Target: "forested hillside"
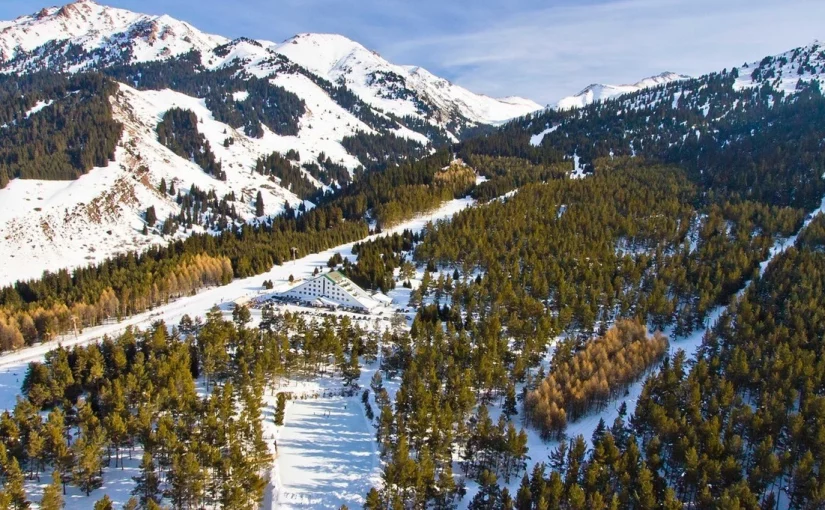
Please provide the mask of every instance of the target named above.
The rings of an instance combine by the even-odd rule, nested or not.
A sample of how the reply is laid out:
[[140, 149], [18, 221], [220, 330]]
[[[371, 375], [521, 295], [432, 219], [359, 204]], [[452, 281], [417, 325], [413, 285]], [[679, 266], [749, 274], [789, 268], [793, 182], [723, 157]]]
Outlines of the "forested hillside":
[[[288, 209], [286, 214], [256, 225], [236, 224], [217, 235], [210, 233], [192, 235], [163, 247], [152, 248], [143, 253], [127, 253], [98, 264], [75, 270], [44, 274], [42, 279], [15, 283], [0, 290], [0, 349], [7, 350], [51, 338], [77, 326], [99, 325], [104, 319], [125, 317], [195, 291], [204, 286], [225, 284], [234, 277], [244, 277], [262, 273], [276, 264], [366, 237], [369, 229], [364, 216], [374, 214], [379, 226], [386, 226], [419, 212], [431, 209], [445, 200], [465, 195], [472, 184], [472, 172], [441, 169], [450, 161], [448, 152], [443, 151], [425, 160], [367, 174], [339, 194], [328, 197], [321, 205], [307, 212], [296, 215], [294, 210]], [[191, 222], [191, 211], [187, 206], [182, 218], [171, 218], [167, 221]]]
[[[817, 290], [824, 282], [816, 268], [823, 231], [821, 214], [803, 229], [795, 245], [761, 272], [774, 247], [800, 230], [806, 215], [822, 202], [825, 186], [821, 142], [825, 133], [825, 101], [817, 81], [800, 80], [792, 92], [773, 87], [780, 81], [759, 82], [772, 61], [765, 59], [752, 78], [759, 86], [738, 86], [736, 69], [694, 80], [658, 87], [568, 112], [550, 111], [515, 121], [499, 131], [461, 144], [456, 153], [488, 179], [475, 187], [472, 194], [485, 201], [517, 189], [512, 197], [494, 200], [430, 227], [415, 247], [394, 244], [384, 266], [403, 268], [407, 256], [428, 268], [410, 300], [423, 303], [412, 327], [412, 342], [398, 341], [385, 363], [403, 375], [394, 408], [382, 408], [378, 435], [386, 450], [385, 485], [368, 495], [368, 509], [426, 500], [441, 506], [454, 489], [442, 479], [452, 468], [434, 447], [447, 439], [464, 460], [463, 470], [477, 488], [469, 508], [567, 509], [580, 508], [817, 508], [822, 505], [818, 441], [821, 392], [818, 376]], [[519, 443], [507, 438], [508, 419], [561, 444], [549, 459], [534, 458], [519, 487], [512, 484], [511, 465], [522, 463]], [[630, 415], [623, 403], [615, 424], [601, 422], [591, 437], [566, 437], [565, 430], [582, 417], [623, 401], [623, 387], [653, 369]], [[661, 337], [650, 339], [641, 324], [668, 331], [677, 339], [707, 326], [711, 310], [728, 309], [706, 338], [695, 362], [683, 351], [668, 352]], [[351, 272], [359, 274], [376, 265], [374, 256], [360, 260]], [[501, 418], [497, 427], [489, 419], [491, 403]], [[478, 438], [503, 433], [488, 446]]]
[[105, 167], [114, 157], [115, 146], [121, 136], [121, 125], [113, 119], [109, 97], [117, 91], [116, 85], [98, 75], [81, 75], [70, 77], [45, 73], [23, 77], [0, 75], [0, 121], [2, 132], [0, 139], [0, 188], [5, 187], [12, 178], [60, 180], [75, 179], [96, 166]]
[[[122, 128], [101, 96], [117, 93], [116, 79], [138, 93], [185, 94], [192, 102], [164, 109], [150, 131], [171, 158], [197, 164], [193, 172], [220, 182], [241, 171], [311, 202], [284, 203], [279, 215], [268, 215], [260, 187], [225, 194], [164, 180], [149, 187], [178, 211], [161, 218], [153, 207], [143, 211], [144, 233], [189, 229], [188, 237], [72, 270], [63, 270], [0, 288], [0, 351], [11, 351], [151, 309], [208, 287], [259, 274], [300, 257], [357, 241], [346, 260], [337, 250], [327, 263], [367, 289], [397, 290], [395, 314], [302, 309], [301, 314], [261, 304], [259, 330], [248, 329], [251, 311], [236, 305], [231, 323], [215, 308], [203, 320], [187, 318], [172, 330], [162, 323], [84, 347], [58, 348], [28, 367], [16, 408], [0, 416], [0, 506], [27, 508], [23, 477], [56, 472], [49, 494], [58, 499], [61, 486], [73, 485], [88, 493], [100, 485], [103, 470], [138, 452], [143, 459], [132, 506], [255, 508], [263, 498], [263, 470], [272, 460], [262, 434], [262, 397], [281, 377], [337, 377], [348, 394], [360, 397], [383, 477], [362, 499], [366, 509], [447, 508], [542, 510], [603, 509], [813, 509], [825, 507], [825, 322], [825, 151], [825, 101], [820, 84], [825, 54], [816, 44], [746, 66], [650, 88], [577, 109], [540, 111], [458, 143], [470, 127], [428, 122], [435, 106], [412, 93], [414, 74], [370, 73], [369, 82], [383, 87], [381, 98], [360, 96], [347, 86], [352, 75], [331, 82], [339, 63], [363, 64], [351, 54], [330, 57], [331, 67], [308, 61], [292, 47], [265, 52], [258, 41], [236, 40], [206, 52], [188, 51], [163, 61], [108, 61], [102, 73], [2, 81], [0, 120], [23, 147], [39, 133], [62, 149], [6, 147], [0, 182], [36, 171], [40, 178], [76, 177], [110, 158]], [[449, 219], [381, 238], [362, 239], [453, 199], [469, 197], [477, 202]], [[340, 145], [354, 162], [298, 147], [301, 133], [343, 118]], [[219, 157], [236, 144], [253, 148], [254, 158], [239, 170]], [[411, 101], [417, 115], [398, 115], [375, 106], [383, 101]], [[312, 104], [293, 91], [309, 83], [330, 102]], [[283, 391], [271, 420], [284, 424], [287, 393]], [[369, 389], [359, 387], [362, 363], [374, 371]], [[235, 206], [254, 205], [255, 217], [245, 222]], [[375, 321], [374, 331], [352, 325], [352, 317]], [[286, 149], [266, 143], [286, 137], [297, 144]], [[615, 409], [613, 423], [594, 419]]]

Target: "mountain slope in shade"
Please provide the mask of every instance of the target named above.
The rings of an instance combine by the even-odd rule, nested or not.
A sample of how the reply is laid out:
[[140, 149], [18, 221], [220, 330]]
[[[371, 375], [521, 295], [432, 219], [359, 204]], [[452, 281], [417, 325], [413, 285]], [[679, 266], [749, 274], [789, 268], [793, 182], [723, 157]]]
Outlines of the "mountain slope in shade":
[[664, 73], [643, 79], [633, 84], [618, 85], [600, 84], [591, 84], [576, 95], [566, 97], [558, 101], [555, 106], [556, 109], [562, 110], [574, 108], [580, 108], [593, 103], [613, 98], [625, 94], [636, 92], [643, 89], [683, 80], [690, 79], [690, 76], [669, 72]]

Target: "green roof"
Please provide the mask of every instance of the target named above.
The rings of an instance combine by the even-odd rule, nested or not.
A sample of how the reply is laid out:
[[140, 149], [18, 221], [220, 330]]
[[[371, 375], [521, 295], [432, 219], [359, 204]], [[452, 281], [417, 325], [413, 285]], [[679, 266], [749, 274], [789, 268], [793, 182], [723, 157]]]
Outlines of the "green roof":
[[346, 277], [338, 271], [335, 271], [324, 274], [325, 277], [334, 283], [338, 284], [339, 283], [344, 280], [346, 280]]

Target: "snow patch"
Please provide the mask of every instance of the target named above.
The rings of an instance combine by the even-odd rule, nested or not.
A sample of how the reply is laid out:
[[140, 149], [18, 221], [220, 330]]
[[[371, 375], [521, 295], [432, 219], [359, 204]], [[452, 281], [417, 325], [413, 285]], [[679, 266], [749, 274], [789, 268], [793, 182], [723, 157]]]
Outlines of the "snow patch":
[[530, 145], [535, 147], [540, 146], [543, 140], [544, 136], [555, 131], [561, 125], [557, 125], [548, 128], [537, 134], [531, 136], [530, 141]]

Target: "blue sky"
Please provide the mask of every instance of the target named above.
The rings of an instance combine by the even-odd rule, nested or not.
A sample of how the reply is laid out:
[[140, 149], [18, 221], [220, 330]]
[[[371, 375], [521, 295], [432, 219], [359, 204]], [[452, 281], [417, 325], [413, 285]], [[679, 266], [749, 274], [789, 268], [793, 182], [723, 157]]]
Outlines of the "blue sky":
[[[825, 38], [825, 0], [417, 0], [97, 0], [102, 3], [146, 13], [165, 14], [188, 21], [202, 30], [230, 37], [244, 36], [279, 41], [301, 32], [330, 32], [343, 34], [375, 50], [394, 63], [420, 65], [471, 90], [495, 96], [520, 95], [545, 104], [574, 93], [592, 82], [627, 83], [665, 70], [694, 75], [733, 66]], [[0, 19], [9, 19], [35, 11], [44, 6], [44, 0], [0, 0]]]

